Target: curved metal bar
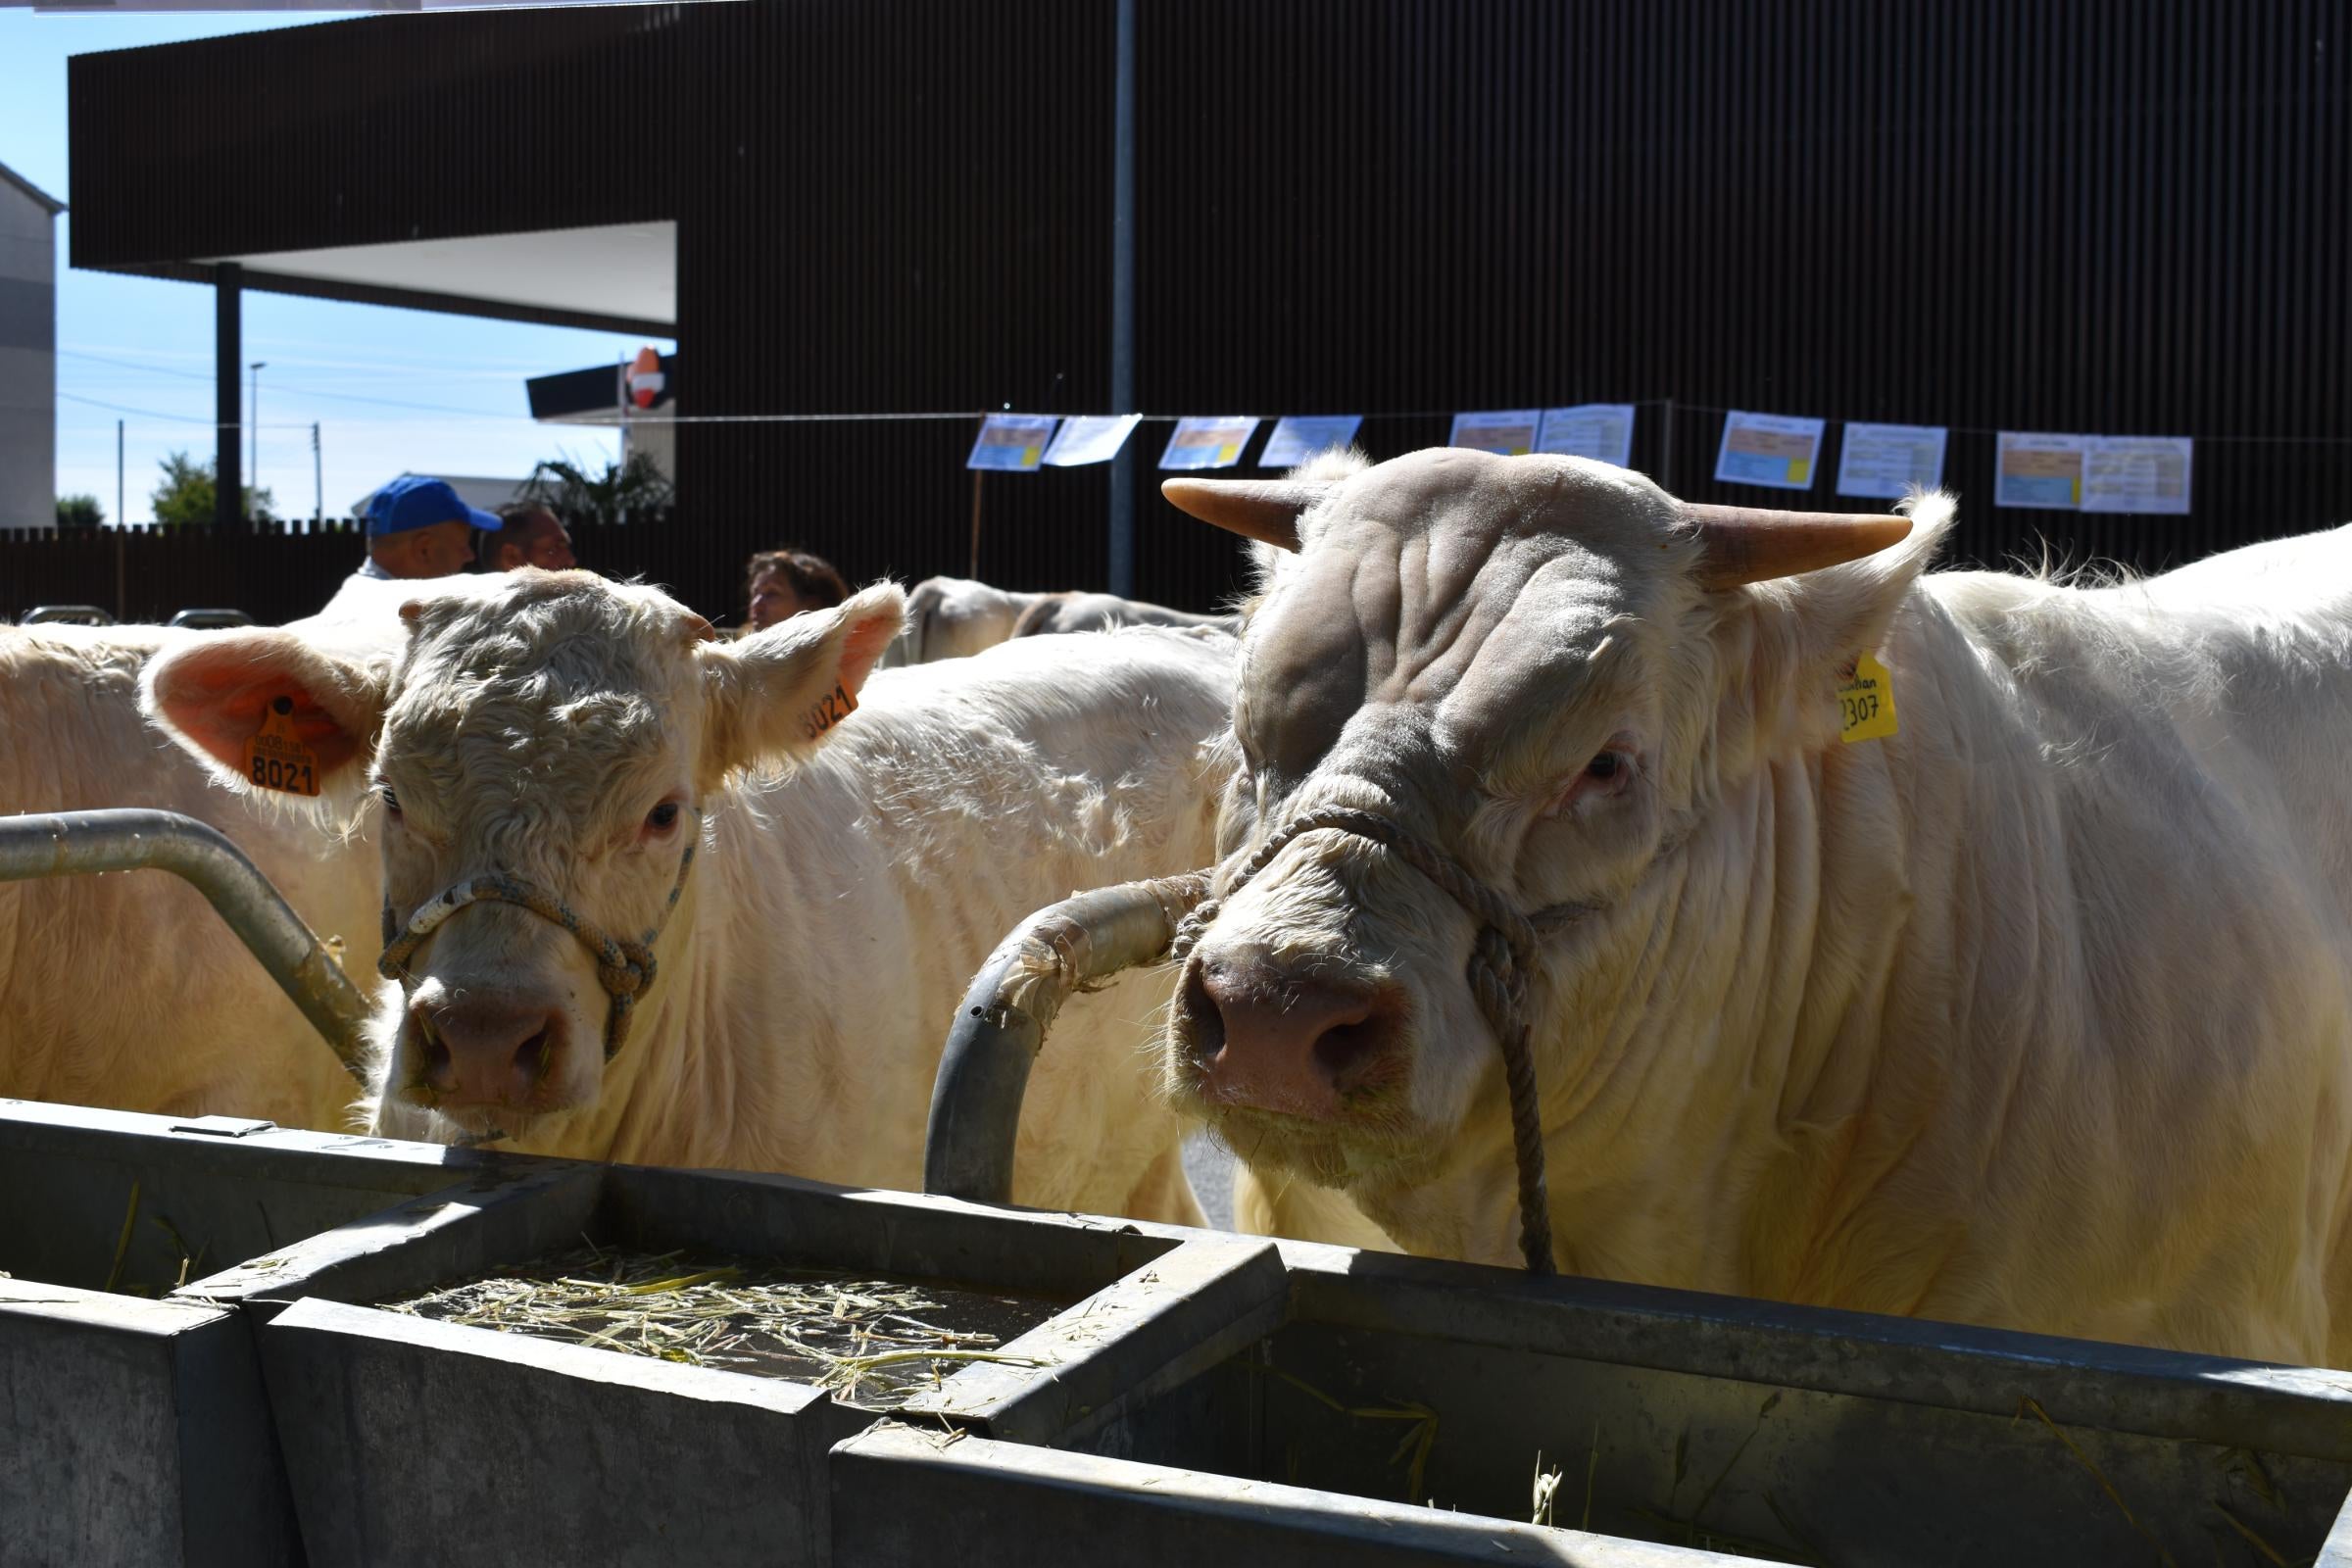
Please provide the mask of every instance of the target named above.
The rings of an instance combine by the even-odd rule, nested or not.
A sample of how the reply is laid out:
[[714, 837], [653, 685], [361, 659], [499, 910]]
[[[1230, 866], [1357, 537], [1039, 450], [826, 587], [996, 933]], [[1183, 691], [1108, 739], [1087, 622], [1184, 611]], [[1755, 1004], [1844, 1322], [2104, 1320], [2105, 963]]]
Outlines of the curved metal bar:
[[67, 623], [110, 626], [117, 623], [114, 616], [98, 607], [83, 605], [43, 605], [28, 611], [20, 617], [18, 625]]
[[1028, 917], [996, 948], [968, 989], [948, 1039], [935, 1082], [926, 1135], [923, 1192], [1000, 1205], [1011, 1201], [1015, 1139], [1030, 1067], [1062, 1004], [1082, 985], [1156, 959], [1168, 950], [1179, 920], [1208, 893], [1207, 875], [1190, 874], [1108, 887], [1073, 897]]
[[0, 881], [149, 868], [174, 873], [197, 888], [327, 1043], [355, 1079], [367, 1082], [361, 1030], [370, 1006], [325, 947], [241, 850], [213, 826], [178, 813], [148, 809], [101, 809], [0, 817]]

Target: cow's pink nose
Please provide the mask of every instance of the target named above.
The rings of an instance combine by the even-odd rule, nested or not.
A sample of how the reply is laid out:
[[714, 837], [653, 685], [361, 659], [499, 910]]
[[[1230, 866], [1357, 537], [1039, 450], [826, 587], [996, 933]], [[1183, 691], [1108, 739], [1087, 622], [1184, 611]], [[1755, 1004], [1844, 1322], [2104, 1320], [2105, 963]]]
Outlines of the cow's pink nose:
[[497, 997], [470, 997], [461, 1000], [418, 1005], [413, 1009], [420, 1046], [421, 1080], [437, 1103], [454, 1106], [473, 1105], [530, 1109], [540, 1089], [556, 1074], [567, 1047], [564, 1015], [542, 1004]]
[[1180, 996], [1194, 1059], [1200, 1070], [1203, 1093], [1213, 1102], [1320, 1119], [1339, 1117], [1350, 1099], [1391, 1074], [1400, 1038], [1396, 1004], [1384, 992], [1285, 973], [1264, 962], [1214, 958], [1191, 964]]

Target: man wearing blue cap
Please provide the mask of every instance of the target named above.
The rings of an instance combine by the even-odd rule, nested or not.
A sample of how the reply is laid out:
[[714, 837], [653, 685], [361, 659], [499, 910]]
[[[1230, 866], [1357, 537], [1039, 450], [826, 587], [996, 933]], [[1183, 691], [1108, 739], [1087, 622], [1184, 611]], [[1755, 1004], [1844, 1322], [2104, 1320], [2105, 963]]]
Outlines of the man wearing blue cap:
[[356, 575], [378, 579], [408, 579], [446, 576], [460, 571], [474, 559], [472, 530], [497, 531], [505, 525], [497, 514], [469, 507], [446, 481], [417, 475], [402, 475], [376, 491], [368, 508], [368, 560]]

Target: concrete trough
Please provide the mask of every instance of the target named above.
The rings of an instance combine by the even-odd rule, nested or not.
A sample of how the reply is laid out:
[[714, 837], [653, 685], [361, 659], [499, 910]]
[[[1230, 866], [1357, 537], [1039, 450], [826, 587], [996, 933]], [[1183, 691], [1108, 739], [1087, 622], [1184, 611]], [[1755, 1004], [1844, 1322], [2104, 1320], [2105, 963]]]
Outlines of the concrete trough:
[[1069, 1216], [1020, 1214], [906, 1195], [833, 1189], [787, 1178], [545, 1163], [457, 1203], [434, 1196], [205, 1284], [210, 1298], [241, 1301], [258, 1321], [266, 1378], [311, 1564], [559, 1561], [796, 1564], [829, 1561], [828, 1449], [878, 1417], [811, 1385], [419, 1318], [379, 1305], [570, 1250], [583, 1241], [639, 1251], [783, 1262], [1051, 1298], [1059, 1308], [1001, 1349], [1035, 1365], [974, 1363], [947, 1374], [897, 1412], [905, 1420], [1037, 1443], [1092, 1441], [1143, 1400], [1178, 1391], [1274, 1330], [1283, 1313], [1288, 1282], [1273, 1245]]
[[[1511, 1273], [1285, 1244], [1294, 1290], [1284, 1327], [1182, 1388], [1138, 1401], [1052, 1455], [986, 1439], [886, 1424], [844, 1442], [833, 1459], [837, 1562], [956, 1561], [962, 1568], [1094, 1566], [1113, 1541], [1123, 1565], [1276, 1560], [1300, 1567], [1413, 1561], [1574, 1562], [1593, 1568], [1748, 1558], [1881, 1565], [2153, 1563], [2352, 1564], [2352, 1529], [2338, 1524], [2352, 1480], [2352, 1376], [1580, 1281], [1535, 1281]], [[1547, 1530], [1529, 1525], [1539, 1458], [1557, 1481]]]
[[299, 1546], [249, 1327], [224, 1306], [170, 1294], [184, 1278], [253, 1257], [466, 1176], [447, 1151], [296, 1132], [213, 1117], [195, 1121], [0, 1100], [0, 1563], [298, 1563]]

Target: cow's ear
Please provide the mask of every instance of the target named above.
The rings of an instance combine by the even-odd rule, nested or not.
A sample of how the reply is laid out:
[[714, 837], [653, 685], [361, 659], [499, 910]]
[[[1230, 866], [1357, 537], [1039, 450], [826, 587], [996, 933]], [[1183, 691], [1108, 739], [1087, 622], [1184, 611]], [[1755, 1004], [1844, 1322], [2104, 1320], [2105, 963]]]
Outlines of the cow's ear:
[[703, 675], [707, 719], [701, 781], [706, 787], [731, 769], [806, 754], [821, 744], [857, 705], [857, 697], [880, 658], [906, 625], [906, 596], [895, 583], [883, 582], [862, 590], [833, 609], [801, 614], [735, 643], [702, 643], [695, 648]]
[[142, 675], [142, 708], [149, 719], [222, 779], [256, 793], [298, 797], [334, 797], [355, 788], [369, 763], [389, 695], [390, 679], [382, 669], [325, 653], [285, 629], [257, 629], [206, 633], [152, 660]]
[[1907, 537], [1859, 560], [1718, 592], [1724, 611], [1719, 650], [1737, 695], [1761, 723], [1792, 725], [1814, 740], [1835, 739], [1836, 692], [1861, 654], [1880, 650], [1897, 611], [1956, 518], [1951, 497], [1937, 493], [1915, 498], [1904, 506], [1913, 525]]

